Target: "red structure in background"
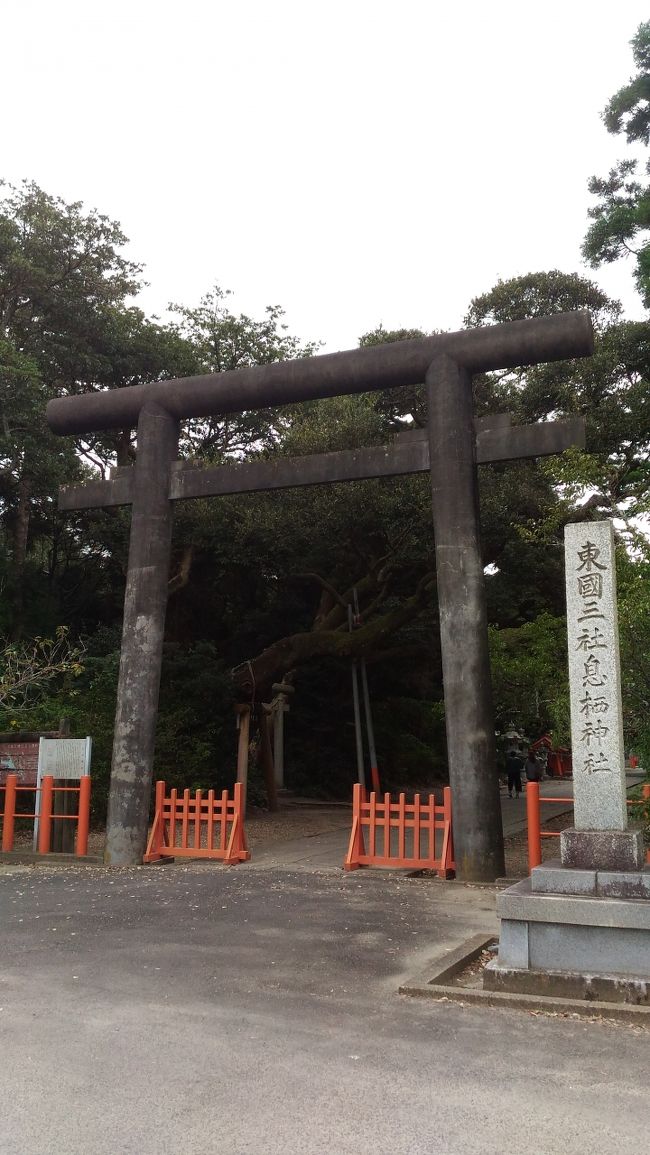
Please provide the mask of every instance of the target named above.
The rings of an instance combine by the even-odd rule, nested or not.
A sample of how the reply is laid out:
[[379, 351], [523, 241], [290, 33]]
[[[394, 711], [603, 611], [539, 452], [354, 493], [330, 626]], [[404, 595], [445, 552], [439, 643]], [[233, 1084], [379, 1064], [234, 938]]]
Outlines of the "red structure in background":
[[0, 733], [0, 787], [5, 785], [9, 774], [15, 774], [19, 785], [36, 788], [40, 738], [66, 738], [70, 737], [68, 721], [64, 717], [58, 730], [48, 731], [9, 731]]
[[21, 786], [28, 786], [32, 789], [36, 787], [39, 750], [39, 740], [25, 741], [16, 740], [9, 742], [0, 742], [0, 786], [4, 786], [9, 775], [14, 774]]
[[547, 772], [549, 777], [572, 777], [572, 757], [571, 752], [568, 748], [560, 747], [554, 749], [549, 735], [545, 735], [531, 745], [530, 749], [536, 753], [544, 747], [547, 751]]

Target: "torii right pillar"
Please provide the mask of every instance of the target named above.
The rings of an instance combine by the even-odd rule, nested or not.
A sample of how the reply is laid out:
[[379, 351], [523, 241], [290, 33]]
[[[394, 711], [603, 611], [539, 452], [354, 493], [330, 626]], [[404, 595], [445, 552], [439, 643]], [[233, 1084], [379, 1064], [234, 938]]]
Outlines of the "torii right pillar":
[[431, 362], [426, 378], [429, 418], [430, 463], [449, 776], [452, 791], [454, 847], [457, 878], [467, 881], [490, 882], [505, 874], [502, 820], [496, 755], [483, 566], [480, 542], [479, 504], [473, 416], [472, 375], [444, 353]]

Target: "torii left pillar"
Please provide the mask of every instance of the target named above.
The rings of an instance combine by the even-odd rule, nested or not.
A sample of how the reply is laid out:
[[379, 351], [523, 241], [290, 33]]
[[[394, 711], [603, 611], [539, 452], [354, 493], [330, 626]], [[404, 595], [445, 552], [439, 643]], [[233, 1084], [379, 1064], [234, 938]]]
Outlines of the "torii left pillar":
[[142, 859], [145, 849], [168, 587], [173, 515], [169, 496], [171, 467], [178, 454], [179, 422], [157, 403], [148, 399], [141, 409], [137, 430], [137, 450], [122, 639], [107, 826], [105, 860], [108, 865], [129, 865]]

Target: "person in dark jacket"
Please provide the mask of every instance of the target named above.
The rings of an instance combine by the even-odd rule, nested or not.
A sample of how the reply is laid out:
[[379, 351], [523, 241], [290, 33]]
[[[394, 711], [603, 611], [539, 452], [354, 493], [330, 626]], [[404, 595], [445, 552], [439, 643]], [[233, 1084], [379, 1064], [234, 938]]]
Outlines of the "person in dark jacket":
[[508, 794], [511, 799], [513, 796], [513, 789], [518, 799], [522, 791], [521, 773], [523, 766], [523, 760], [515, 750], [509, 750], [506, 756], [506, 768], [508, 779]]
[[524, 768], [527, 782], [539, 782], [542, 778], [542, 768], [535, 754], [535, 750], [530, 749], [528, 755]]

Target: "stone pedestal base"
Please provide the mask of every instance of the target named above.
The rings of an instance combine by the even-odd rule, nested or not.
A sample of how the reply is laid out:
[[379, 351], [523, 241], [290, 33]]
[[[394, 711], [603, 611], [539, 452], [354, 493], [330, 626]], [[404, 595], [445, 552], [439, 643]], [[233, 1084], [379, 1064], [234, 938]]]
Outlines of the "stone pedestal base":
[[[565, 870], [558, 861], [540, 868], [528, 879], [502, 892], [497, 899], [497, 909], [501, 922], [498, 959], [485, 970], [485, 984], [488, 988], [518, 992], [525, 990], [567, 997], [567, 989], [583, 991], [581, 997], [639, 1002], [646, 998], [646, 982], [650, 985], [650, 902], [644, 897], [613, 897], [598, 887], [637, 887], [650, 895], [650, 879], [647, 871], [621, 879], [610, 872]], [[540, 888], [553, 885], [553, 892]], [[594, 987], [594, 975], [600, 978]]]
[[547, 860], [542, 866], [533, 869], [530, 878], [532, 894], [555, 894], [578, 895], [606, 898], [627, 898], [650, 899], [650, 866], [644, 866], [642, 870], [620, 871], [593, 869], [565, 868], [560, 859]]
[[599, 1002], [623, 1003], [639, 1006], [650, 1006], [650, 980], [630, 976], [612, 975], [586, 975], [573, 972], [509, 968], [493, 960], [484, 970], [484, 990], [515, 994], [531, 994], [548, 998], [571, 999]]
[[562, 866], [596, 870], [631, 871], [643, 869], [645, 855], [642, 832], [625, 830], [595, 831], [568, 829], [561, 832], [560, 841]]

